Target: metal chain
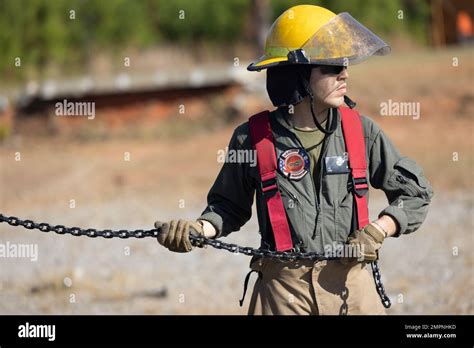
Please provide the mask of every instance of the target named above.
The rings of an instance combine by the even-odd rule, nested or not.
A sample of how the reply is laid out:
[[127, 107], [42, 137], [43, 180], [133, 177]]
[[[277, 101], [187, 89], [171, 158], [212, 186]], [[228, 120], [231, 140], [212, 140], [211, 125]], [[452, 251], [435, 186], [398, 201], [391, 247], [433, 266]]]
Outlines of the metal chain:
[[[119, 238], [123, 239], [132, 238], [158, 237], [160, 230], [158, 229], [144, 230], [140, 229], [131, 231], [127, 230], [99, 230], [91, 228], [87, 229], [83, 229], [79, 227], [66, 227], [62, 225], [53, 225], [46, 223], [37, 223], [31, 220], [23, 220], [13, 216], [5, 216], [0, 213], [0, 223], [5, 222], [12, 226], [21, 226], [27, 229], [37, 229], [43, 232], [54, 232], [58, 234], [70, 234], [74, 236], [85, 236], [93, 238], [99, 237], [108, 238]], [[193, 245], [199, 247], [203, 247], [209, 245], [216, 249], [226, 250], [233, 253], [259, 257], [265, 257], [289, 262], [301, 260], [313, 261], [330, 260], [338, 259], [335, 257], [329, 257], [321, 253], [313, 252], [274, 251], [265, 249], [257, 249], [249, 247], [242, 247], [238, 245], [227, 243], [217, 240], [190, 234], [190, 240]], [[377, 291], [385, 308], [391, 307], [390, 300], [386, 294], [381, 281], [380, 271], [375, 260], [372, 264], [372, 268]]]
[[376, 260], [371, 263], [371, 266], [377, 292], [379, 295], [381, 299], [382, 303], [385, 308], [390, 308], [391, 304], [390, 298], [386, 295], [384, 287], [382, 283], [380, 271], [377, 260]]
[[[37, 229], [43, 232], [54, 232], [58, 234], [70, 234], [74, 236], [85, 236], [93, 238], [99, 237], [108, 238], [119, 238], [123, 239], [132, 238], [158, 237], [160, 229], [142, 230], [112, 230], [108, 229], [104, 230], [99, 230], [91, 228], [87, 229], [83, 229], [79, 227], [66, 227], [62, 225], [53, 225], [46, 223], [37, 223], [31, 220], [22, 220], [16, 217], [10, 216], [5, 216], [0, 213], [0, 223], [5, 222], [13, 226], [21, 226], [27, 229]], [[202, 247], [209, 245], [217, 249], [227, 250], [236, 254], [242, 253], [249, 256], [266, 257], [278, 259], [284, 261], [309, 260], [311, 261], [336, 259], [331, 257], [327, 257], [323, 254], [315, 252], [299, 253], [301, 252], [286, 252], [258, 249], [247, 247], [242, 247], [235, 244], [225, 243], [221, 241], [207, 238], [203, 236], [199, 236], [190, 234], [191, 243], [195, 246]]]

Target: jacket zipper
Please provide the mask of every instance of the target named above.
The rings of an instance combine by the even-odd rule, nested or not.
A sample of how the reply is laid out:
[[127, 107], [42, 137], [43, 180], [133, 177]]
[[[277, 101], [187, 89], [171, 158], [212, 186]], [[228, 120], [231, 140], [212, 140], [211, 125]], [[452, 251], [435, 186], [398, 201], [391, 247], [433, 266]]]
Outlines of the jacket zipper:
[[[311, 178], [310, 177], [312, 185], [315, 198], [315, 205], [318, 212], [318, 217], [320, 209], [318, 201], [318, 194], [316, 191], [316, 189], [313, 176], [312, 173], [309, 173]], [[290, 130], [287, 131], [292, 135], [289, 136], [293, 137], [297, 144], [299, 144], [300, 147], [304, 149], [304, 147], [303, 145], [297, 136]], [[311, 238], [314, 240], [315, 235], [317, 227], [317, 216], [315, 222], [315, 227], [313, 231], [312, 236]], [[309, 160], [310, 161], [311, 161], [310, 157]]]
[[[316, 235], [317, 227], [317, 221], [321, 211], [320, 204], [319, 196], [319, 192], [316, 192], [316, 187], [312, 173], [310, 173], [312, 186], [313, 186], [313, 190], [315, 198], [315, 205], [318, 213], [315, 222], [315, 227], [312, 234], [312, 239], [314, 240]], [[323, 141], [320, 158], [323, 158], [326, 152], [327, 148], [327, 144], [329, 141], [329, 136], [325, 134]], [[304, 149], [304, 147], [302, 143], [298, 137], [292, 131], [287, 129], [287, 130], [294, 139], [298, 143], [300, 147]], [[318, 174], [318, 180], [320, 184], [319, 187], [319, 191], [321, 190], [322, 182], [322, 165]], [[333, 113], [331, 117], [337, 117], [338, 114]], [[331, 118], [331, 124], [333, 121]], [[317, 164], [315, 162], [315, 167]]]
[[399, 175], [397, 175], [397, 181], [405, 185], [408, 192], [415, 196], [421, 196], [422, 194], [421, 190], [414, 184], [403, 176]]
[[[312, 173], [310, 173], [311, 181], [313, 189], [313, 191], [315, 195], [315, 204], [318, 211], [319, 211], [318, 194], [316, 191], [316, 189], [313, 176]], [[300, 140], [299, 139], [293, 132], [289, 131], [301, 148], [305, 149], [304, 148], [304, 147]], [[309, 160], [310, 161], [311, 161], [310, 157]]]
[[[319, 196], [319, 192], [316, 192], [317, 209], [318, 213], [317, 217], [316, 218], [315, 227], [311, 238], [314, 240], [316, 237], [317, 230], [318, 226], [317, 222], [319, 215], [320, 217], [321, 210], [321, 206]], [[329, 141], [329, 137], [330, 136], [326, 135], [325, 136], [322, 147], [320, 157], [322, 159], [326, 155], [327, 149], [327, 145]], [[319, 183], [319, 191], [321, 191], [322, 187], [322, 177], [323, 165], [323, 161], [321, 160], [321, 164], [317, 179]]]
[[[314, 240], [316, 236], [318, 224], [317, 223], [321, 210], [320, 205], [319, 192], [317, 192], [316, 187], [312, 173], [310, 173], [312, 186], [313, 186], [313, 190], [315, 198], [315, 205], [318, 213], [315, 222], [315, 226], [312, 234], [311, 239]], [[326, 152], [327, 148], [327, 144], [329, 141], [329, 136], [325, 135], [323, 142], [321, 151], [320, 158], [323, 158]], [[322, 165], [318, 174], [319, 187], [319, 191], [321, 190], [322, 182]], [[295, 138], [297, 143], [299, 144], [301, 148], [305, 148], [299, 139], [293, 132], [289, 131], [294, 138]], [[318, 163], [313, 164], [316, 166], [317, 164]]]
[[285, 191], [291, 198], [294, 202], [298, 204], [300, 203], [297, 197], [297, 196], [284, 186], [283, 185], [279, 185], [279, 187], [283, 189], [283, 191]]
[[[321, 150], [320, 159], [324, 158], [327, 153], [327, 147], [329, 140], [329, 136], [326, 135], [324, 140], [323, 142], [323, 146]], [[321, 190], [322, 186], [322, 176], [323, 166], [323, 162], [321, 159], [321, 164], [319, 173], [318, 174], [319, 190]], [[319, 191], [317, 196], [318, 204], [318, 212], [320, 209], [320, 204], [319, 195]]]

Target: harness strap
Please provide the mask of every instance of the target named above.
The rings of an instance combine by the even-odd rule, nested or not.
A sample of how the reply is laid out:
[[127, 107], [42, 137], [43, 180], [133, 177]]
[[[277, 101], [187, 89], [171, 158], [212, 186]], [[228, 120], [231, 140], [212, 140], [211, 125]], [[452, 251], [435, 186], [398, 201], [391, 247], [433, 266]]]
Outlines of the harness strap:
[[364, 136], [361, 119], [357, 111], [346, 107], [340, 107], [341, 118], [343, 133], [349, 160], [349, 166], [351, 170], [351, 181], [352, 189], [354, 194], [357, 217], [358, 229], [362, 228], [369, 223], [368, 203], [366, 194], [369, 188], [366, 173], [367, 166], [366, 159], [366, 150]]
[[244, 283], [244, 288], [242, 297], [239, 301], [240, 307], [242, 307], [246, 294], [248, 286], [248, 284], [250, 277], [253, 272], [257, 272], [259, 275], [260, 280], [262, 277], [262, 276], [261, 272], [254, 270], [250, 270], [252, 271], [248, 272], [245, 278]]
[[287, 218], [281, 195], [277, 185], [276, 174], [277, 169], [276, 154], [268, 111], [264, 111], [249, 118], [250, 133], [253, 147], [257, 153], [257, 160], [259, 171], [261, 178], [262, 191], [265, 199], [272, 228], [277, 252], [291, 250], [293, 246], [290, 229]]

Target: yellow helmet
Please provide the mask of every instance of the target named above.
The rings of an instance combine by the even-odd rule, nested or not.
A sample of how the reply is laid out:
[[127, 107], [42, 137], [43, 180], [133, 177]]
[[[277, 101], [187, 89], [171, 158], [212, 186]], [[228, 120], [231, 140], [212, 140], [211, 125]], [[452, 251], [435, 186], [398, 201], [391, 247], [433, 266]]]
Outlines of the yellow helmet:
[[309, 5], [298, 5], [287, 10], [275, 20], [270, 29], [266, 42], [264, 55], [248, 66], [248, 70], [252, 71], [265, 69], [273, 66], [293, 64], [311, 64], [342, 65], [355, 64], [373, 55], [384, 55], [390, 52], [390, 47], [377, 36], [357, 21], [347, 13], [336, 14], [329, 10], [319, 6]]

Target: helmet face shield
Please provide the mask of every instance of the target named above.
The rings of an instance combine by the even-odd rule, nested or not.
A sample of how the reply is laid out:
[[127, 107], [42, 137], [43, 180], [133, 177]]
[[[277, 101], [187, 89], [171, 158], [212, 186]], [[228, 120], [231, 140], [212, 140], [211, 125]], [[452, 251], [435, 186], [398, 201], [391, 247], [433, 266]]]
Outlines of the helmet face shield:
[[334, 65], [343, 65], [356, 64], [368, 58], [373, 55], [387, 55], [390, 51], [390, 47], [381, 39], [347, 13], [341, 13], [320, 28], [302, 47], [305, 53], [310, 60], [311, 64]]
[[[299, 64], [337, 65], [344, 66], [356, 64], [361, 62], [373, 55], [385, 55], [390, 53], [390, 47], [380, 38], [356, 20], [349, 14], [345, 12], [335, 16], [322, 26], [299, 48], [279, 46], [272, 41], [268, 42], [265, 54], [247, 68], [251, 71], [265, 69], [273, 66]], [[296, 61], [290, 58], [302, 56], [308, 59], [300, 59]]]

